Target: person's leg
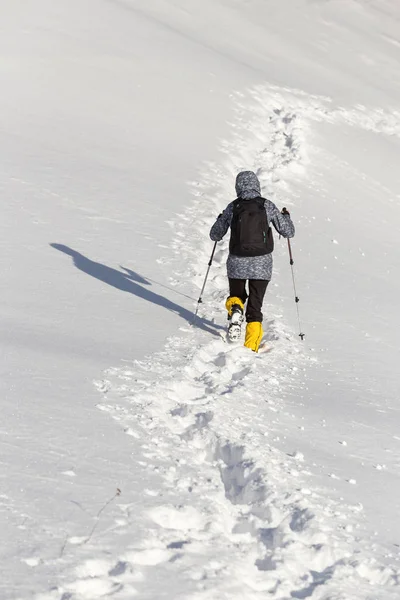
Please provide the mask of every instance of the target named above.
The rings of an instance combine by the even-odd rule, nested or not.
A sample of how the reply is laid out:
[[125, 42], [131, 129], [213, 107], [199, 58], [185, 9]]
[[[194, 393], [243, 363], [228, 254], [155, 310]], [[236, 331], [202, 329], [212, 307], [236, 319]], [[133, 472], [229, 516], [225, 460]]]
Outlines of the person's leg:
[[246, 330], [245, 343], [244, 345], [255, 352], [258, 352], [259, 346], [263, 335], [262, 322], [263, 318], [262, 307], [264, 297], [269, 281], [267, 280], [249, 280], [249, 296], [246, 311], [246, 319], [247, 323]]
[[226, 301], [226, 307], [229, 316], [231, 316], [233, 307], [238, 306], [241, 310], [244, 314], [244, 305], [247, 299], [247, 295], [245, 287], [247, 281], [243, 279], [233, 279], [229, 278], [229, 296]]
[[270, 280], [249, 280], [249, 294], [247, 306], [246, 311], [246, 322], [262, 322], [263, 318], [262, 309], [263, 302], [266, 290]]

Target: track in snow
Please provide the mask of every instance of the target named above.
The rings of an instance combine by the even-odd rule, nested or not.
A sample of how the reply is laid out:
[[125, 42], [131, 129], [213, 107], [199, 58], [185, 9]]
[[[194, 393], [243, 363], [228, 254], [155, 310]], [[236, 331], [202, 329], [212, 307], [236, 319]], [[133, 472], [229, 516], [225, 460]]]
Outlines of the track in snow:
[[[306, 395], [304, 369], [313, 360], [279, 315], [269, 311], [265, 339], [274, 347], [271, 353], [256, 356], [241, 347], [228, 346], [219, 339], [219, 331], [224, 325], [223, 302], [226, 292], [225, 268], [226, 242], [218, 246], [207, 295], [207, 318], [215, 321], [214, 338], [201, 329], [185, 327], [160, 353], [126, 367], [111, 368], [97, 385], [104, 398], [98, 408], [109, 413], [142, 447], [141, 465], [157, 477], [157, 485], [143, 490], [144, 498], [130, 505], [119, 504], [124, 528], [129, 530], [129, 523], [141, 523], [141, 539], [133, 539], [119, 557], [110, 558], [95, 535], [88, 549], [97, 557], [85, 560], [73, 578], [46, 598], [132, 597], [135, 593], [142, 598], [181, 598], [202, 599], [245, 598], [304, 598], [346, 599], [368, 598], [374, 584], [374, 598], [395, 598], [399, 574], [376, 563], [356, 534], [362, 506], [339, 506], [320, 491], [313, 489], [311, 472], [302, 454], [285, 455], [273, 446], [277, 435], [276, 414], [287, 411], [284, 394], [293, 388]], [[297, 198], [288, 181], [303, 177], [307, 167], [307, 136], [314, 121], [342, 121], [368, 129], [390, 126], [399, 135], [389, 116], [377, 111], [366, 114], [364, 109], [331, 109], [329, 99], [308, 96], [300, 92], [269, 87], [256, 89], [249, 108], [247, 97], [239, 107], [233, 140], [223, 145], [228, 157], [225, 166], [209, 165], [201, 181], [191, 184], [197, 201], [177, 220], [176, 261], [169, 266], [175, 271], [173, 284], [189, 276], [201, 283], [210, 247], [207, 235], [212, 218], [230, 198], [233, 176], [239, 169], [253, 165], [265, 187], [273, 183], [277, 204], [289, 198], [293, 207]]]

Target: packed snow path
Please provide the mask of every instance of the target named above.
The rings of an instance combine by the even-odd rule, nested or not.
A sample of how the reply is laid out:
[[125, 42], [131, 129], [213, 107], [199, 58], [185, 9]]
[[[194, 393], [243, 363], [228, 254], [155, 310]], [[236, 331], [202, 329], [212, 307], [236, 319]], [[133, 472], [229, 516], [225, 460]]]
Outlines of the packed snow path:
[[[242, 599], [273, 598], [361, 599], [398, 598], [399, 570], [393, 557], [368, 537], [362, 503], [345, 501], [321, 486], [316, 459], [310, 460], [293, 445], [290, 453], [280, 447], [283, 429], [297, 430], [300, 437], [307, 437], [308, 421], [298, 419], [291, 397], [301, 404], [308, 394], [310, 373], [315, 366], [322, 370], [313, 351], [287, 326], [278, 306], [267, 308], [265, 352], [255, 355], [239, 345], [230, 346], [220, 337], [225, 325], [222, 307], [225, 295], [225, 241], [217, 252], [206, 295], [207, 299], [197, 322], [191, 327], [183, 326], [180, 335], [170, 339], [164, 350], [146, 359], [109, 370], [95, 385], [104, 398], [97, 408], [110, 414], [140, 452], [135, 458], [138, 471], [146, 473], [139, 500], [125, 504], [123, 494], [110, 499], [115, 502], [115, 525], [107, 528], [104, 544], [100, 514], [94, 522], [94, 535], [66, 538], [63, 553], [79, 551], [82, 561], [74, 576], [44, 598], [77, 598], [84, 600], [99, 597], [129, 598], [136, 594], [141, 598]], [[312, 122], [344, 122], [369, 129], [390, 127], [397, 136], [397, 118], [372, 111], [366, 115], [362, 109], [330, 109], [328, 99], [307, 96], [297, 91], [264, 87], [252, 93], [252, 102], [239, 108], [238, 124], [242, 118], [256, 134], [253, 165], [266, 185], [271, 180], [277, 193], [291, 197], [290, 178], [299, 185], [308, 166], [307, 141]], [[205, 238], [209, 227], [211, 206], [223, 204], [233, 172], [244, 159], [238, 152], [234, 164], [220, 169], [211, 164], [202, 181], [193, 184], [194, 194], [203, 201], [195, 204], [173, 224], [177, 231], [173, 285], [187, 277], [187, 266], [200, 285], [211, 244]], [[132, 526], [135, 533], [118, 556], [108, 557], [109, 536], [127, 536]], [[230, 157], [233, 145], [246, 154], [249, 142], [240, 131], [232, 143], [225, 146]], [[351, 488], [356, 482], [349, 473], [346, 483]], [[183, 259], [186, 273], [178, 271]], [[346, 442], [337, 438], [333, 442], [346, 446]], [[281, 262], [284, 249], [276, 250]], [[261, 145], [266, 138], [271, 142], [266, 148]]]
[[[349, 590], [356, 585], [391, 582], [391, 571], [357, 563], [354, 553], [357, 527], [354, 523], [359, 506], [339, 508], [307, 487], [310, 474], [301, 454], [288, 456], [276, 450], [271, 442], [276, 435], [276, 413], [283, 410], [282, 391], [293, 385], [300, 391], [304, 386], [298, 345], [278, 321], [268, 323], [268, 338], [274, 346], [270, 353], [254, 356], [241, 347], [231, 348], [218, 339], [205, 345], [198, 345], [198, 336], [192, 332], [171, 341], [165, 351], [150, 360], [110, 374], [114, 383], [112, 397], [121, 396], [116, 404], [103, 403], [100, 407], [110, 412], [123, 426], [126, 433], [140, 439], [143, 445], [145, 466], [150, 471], [155, 470], [161, 477], [161, 487], [143, 490], [149, 497], [148, 507], [139, 517], [148, 530], [141, 545], [135, 545], [117, 560], [127, 568], [127, 578], [140, 571], [143, 581], [138, 578], [134, 586], [144, 598], [160, 597], [159, 581], [177, 597], [244, 598], [260, 598], [268, 591], [277, 598], [310, 596], [316, 587], [324, 585], [324, 591], [344, 589], [350, 574]], [[105, 576], [107, 584], [117, 586], [124, 583], [124, 577], [115, 579]], [[150, 574], [157, 564], [157, 576]]]

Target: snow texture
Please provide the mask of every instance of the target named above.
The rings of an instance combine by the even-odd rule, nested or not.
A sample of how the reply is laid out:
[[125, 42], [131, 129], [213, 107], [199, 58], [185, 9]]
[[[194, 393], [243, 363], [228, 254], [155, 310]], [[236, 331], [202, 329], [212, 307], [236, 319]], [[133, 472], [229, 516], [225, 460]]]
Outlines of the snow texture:
[[[398, 600], [400, 580], [398, 350], [399, 174], [396, 162], [400, 144], [399, 31], [400, 7], [392, 0], [316, 2], [310, 1], [181, 0], [53, 2], [4, 3], [0, 23], [0, 65], [2, 237], [2, 394], [0, 522], [2, 572], [0, 598], [27, 600], [167, 599], [214, 600], [235, 599]], [[293, 249], [305, 342], [300, 341], [286, 242], [276, 242], [274, 279], [266, 294], [263, 351], [257, 355], [224, 341], [227, 239], [218, 245], [198, 318], [193, 323], [193, 312], [212, 248], [207, 232], [232, 195], [236, 173], [253, 169], [274, 204], [289, 208], [296, 226]]]

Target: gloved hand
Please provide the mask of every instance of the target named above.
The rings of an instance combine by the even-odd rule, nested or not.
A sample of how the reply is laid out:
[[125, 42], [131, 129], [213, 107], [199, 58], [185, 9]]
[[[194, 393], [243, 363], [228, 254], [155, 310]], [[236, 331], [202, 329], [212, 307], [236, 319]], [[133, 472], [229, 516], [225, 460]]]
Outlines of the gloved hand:
[[290, 214], [288, 210], [284, 207], [281, 212], [281, 214], [290, 216]]

